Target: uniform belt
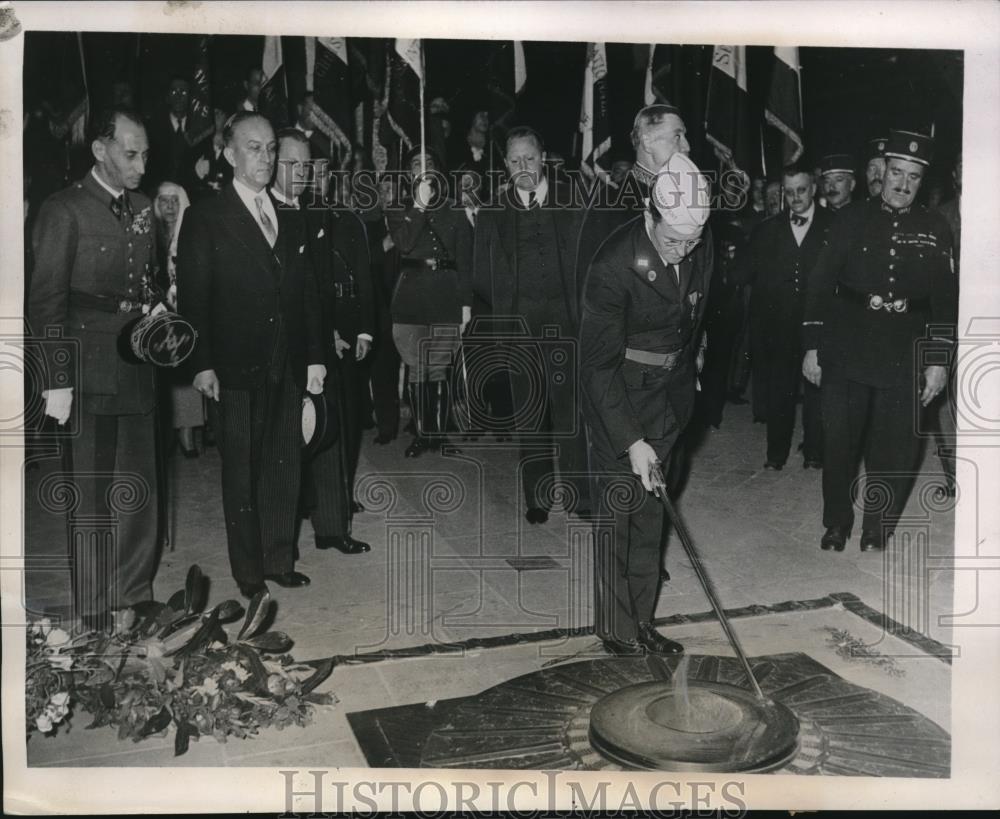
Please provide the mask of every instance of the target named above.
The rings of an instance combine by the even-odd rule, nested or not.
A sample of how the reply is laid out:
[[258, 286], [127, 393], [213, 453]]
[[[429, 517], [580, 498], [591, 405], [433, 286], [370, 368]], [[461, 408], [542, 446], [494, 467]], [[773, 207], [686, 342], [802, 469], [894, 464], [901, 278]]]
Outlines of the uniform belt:
[[335, 294], [337, 298], [358, 298], [358, 290], [355, 282], [350, 282], [346, 283], [336, 282], [333, 285]]
[[903, 313], [928, 310], [930, 306], [930, 298], [892, 298], [875, 293], [865, 293], [855, 289], [843, 283], [837, 283], [837, 294], [845, 300], [875, 312], [884, 311], [888, 313]]
[[415, 258], [411, 257], [401, 259], [401, 264], [402, 268], [412, 270], [428, 269], [433, 270], [456, 270], [454, 261], [449, 259], [433, 258]]
[[667, 353], [656, 353], [630, 348], [626, 348], [625, 353], [625, 358], [632, 361], [649, 366], [660, 367], [669, 370], [675, 369], [685, 349], [683, 348]]
[[81, 308], [97, 310], [104, 312], [122, 314], [141, 311], [144, 306], [142, 302], [136, 299], [124, 296], [110, 295], [99, 295], [71, 289], [70, 294], [70, 300], [73, 305]]

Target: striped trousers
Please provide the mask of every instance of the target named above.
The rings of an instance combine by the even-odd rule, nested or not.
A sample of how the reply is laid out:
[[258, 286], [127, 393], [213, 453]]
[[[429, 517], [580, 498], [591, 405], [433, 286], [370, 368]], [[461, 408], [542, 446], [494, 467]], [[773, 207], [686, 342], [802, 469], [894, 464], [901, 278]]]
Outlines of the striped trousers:
[[287, 366], [280, 383], [268, 378], [259, 390], [220, 390], [219, 402], [209, 402], [216, 433], [217, 446], [222, 458], [222, 485], [229, 558], [233, 577], [240, 584], [262, 583], [265, 575], [284, 573], [293, 570], [301, 460], [301, 392]]

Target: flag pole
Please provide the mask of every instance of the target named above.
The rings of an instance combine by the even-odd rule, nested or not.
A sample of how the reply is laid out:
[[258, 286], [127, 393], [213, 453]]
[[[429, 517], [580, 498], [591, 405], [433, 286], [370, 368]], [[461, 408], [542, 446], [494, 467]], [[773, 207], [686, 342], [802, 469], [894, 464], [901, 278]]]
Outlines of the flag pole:
[[425, 84], [425, 71], [422, 39], [418, 41], [418, 59], [420, 68], [419, 85], [420, 127], [421, 178], [425, 177], [427, 172], [426, 165], [425, 102], [424, 104]]

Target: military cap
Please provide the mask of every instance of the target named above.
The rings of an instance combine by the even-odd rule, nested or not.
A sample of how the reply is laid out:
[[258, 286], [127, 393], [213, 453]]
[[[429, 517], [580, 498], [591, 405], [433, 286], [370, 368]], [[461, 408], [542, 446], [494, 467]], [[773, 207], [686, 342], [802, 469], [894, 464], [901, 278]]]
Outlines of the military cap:
[[868, 140], [866, 148], [866, 162], [878, 158], [884, 158], [888, 141], [888, 137], [882, 136]]
[[666, 226], [667, 233], [674, 239], [681, 241], [697, 238], [701, 233], [710, 213], [710, 190], [708, 181], [693, 161], [683, 153], [677, 152], [672, 155], [657, 173], [651, 193], [651, 200]]
[[914, 132], [891, 130], [885, 150], [885, 156], [912, 161], [925, 166], [930, 164], [932, 158], [934, 141], [932, 137]]
[[821, 175], [826, 175], [832, 173], [846, 173], [855, 174], [853, 160], [851, 156], [847, 154], [839, 153], [837, 154], [830, 154], [822, 157], [819, 164], [819, 168]]

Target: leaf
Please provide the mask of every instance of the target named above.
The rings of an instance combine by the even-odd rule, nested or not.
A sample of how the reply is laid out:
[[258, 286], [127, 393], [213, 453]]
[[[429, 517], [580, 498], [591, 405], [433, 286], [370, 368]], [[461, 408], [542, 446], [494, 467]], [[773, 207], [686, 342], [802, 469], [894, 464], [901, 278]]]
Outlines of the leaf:
[[249, 604], [243, 626], [237, 636], [237, 641], [254, 636], [260, 628], [269, 611], [271, 599], [268, 591], [264, 590], [254, 595]]
[[180, 650], [176, 652], [178, 656], [188, 656], [203, 648], [210, 640], [213, 636], [218, 625], [218, 612], [214, 609], [203, 621], [191, 639]]
[[172, 609], [176, 612], [183, 612], [185, 609], [186, 591], [182, 589], [177, 591], [171, 596], [166, 604], [168, 608]]
[[300, 688], [300, 696], [306, 696], [321, 683], [330, 676], [336, 664], [334, 658], [326, 658], [315, 663], [315, 672], [302, 682]]
[[200, 568], [196, 564], [191, 566], [188, 572], [185, 587], [185, 610], [189, 613], [202, 612], [206, 601], [207, 581]]
[[185, 627], [163, 639], [164, 651], [164, 656], [171, 656], [181, 651], [199, 630], [203, 625], [197, 620], [186, 625]]
[[113, 687], [111, 686], [109, 682], [104, 682], [99, 689], [99, 698], [102, 705], [106, 708], [110, 710], [114, 709], [116, 704], [116, 699]]
[[136, 740], [158, 733], [166, 729], [170, 724], [173, 718], [172, 712], [164, 705], [160, 711], [148, 720], [139, 730]]
[[287, 651], [292, 647], [293, 643], [292, 639], [286, 634], [282, 632], [266, 632], [244, 641], [247, 644], [263, 652], [280, 653]]
[[201, 617], [198, 613], [176, 617], [162, 629], [159, 636], [161, 640], [174, 633], [190, 625], [190, 624], [199, 622]]
[[196, 726], [189, 722], [185, 721], [178, 724], [175, 737], [174, 750], [175, 756], [180, 756], [187, 752], [191, 738], [197, 739], [200, 734]]
[[256, 651], [244, 645], [238, 645], [237, 650], [251, 670], [251, 680], [256, 691], [265, 696], [269, 697], [269, 692], [267, 686], [267, 680], [270, 675]]
[[224, 623], [232, 621], [244, 613], [243, 607], [237, 600], [226, 600], [216, 607], [219, 612], [219, 620]]

